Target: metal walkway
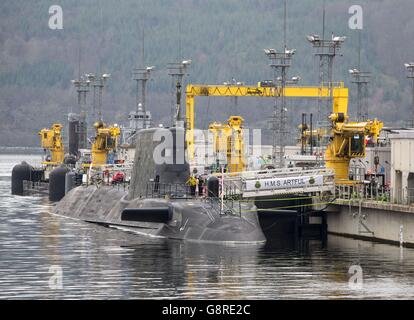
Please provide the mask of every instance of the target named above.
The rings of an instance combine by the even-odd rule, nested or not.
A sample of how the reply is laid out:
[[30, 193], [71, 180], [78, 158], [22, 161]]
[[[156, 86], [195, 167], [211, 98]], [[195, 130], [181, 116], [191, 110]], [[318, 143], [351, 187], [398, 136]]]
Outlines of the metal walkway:
[[305, 194], [330, 193], [335, 194], [334, 174], [333, 170], [321, 168], [321, 169], [304, 170], [302, 169], [293, 168], [291, 169], [281, 169], [271, 170], [249, 171], [235, 174], [229, 173], [223, 175], [224, 190], [227, 196], [234, 195], [238, 195], [244, 198], [256, 198], [273, 196], [277, 195], [298, 194]]

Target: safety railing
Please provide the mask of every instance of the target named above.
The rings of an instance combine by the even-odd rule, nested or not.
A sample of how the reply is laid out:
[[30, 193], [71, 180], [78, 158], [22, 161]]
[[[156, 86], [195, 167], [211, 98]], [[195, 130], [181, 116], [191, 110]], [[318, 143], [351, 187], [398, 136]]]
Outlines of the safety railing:
[[223, 198], [210, 195], [208, 196], [199, 194], [196, 189], [187, 184], [179, 184], [161, 183], [154, 181], [148, 182], [146, 187], [145, 198], [160, 199], [169, 199], [192, 200], [196, 199], [200, 201], [209, 209], [214, 211], [218, 215], [234, 215], [241, 216], [241, 206], [240, 202], [232, 198], [229, 194], [225, 194]]
[[30, 181], [24, 180], [23, 183], [23, 190], [26, 191], [24, 192], [29, 194], [34, 193], [42, 193], [47, 194], [48, 192], [48, 188], [49, 184], [47, 182], [39, 181]]
[[120, 189], [128, 190], [129, 187], [132, 168], [128, 166], [120, 164], [113, 164], [98, 169], [92, 168], [88, 169], [82, 174], [84, 178], [83, 179], [82, 184], [87, 186], [94, 185], [98, 187], [103, 186], [111, 186], [116, 187]]
[[229, 199], [239, 199], [242, 197], [243, 191], [243, 185], [242, 181], [226, 180], [224, 182], [224, 196]]
[[408, 188], [398, 188], [390, 191], [390, 198], [393, 203], [406, 205], [410, 205], [414, 206], [414, 188], [410, 188], [406, 187]]
[[340, 185], [336, 186], [336, 198], [343, 200], [356, 200], [371, 201], [394, 204], [403, 205], [414, 205], [414, 188], [408, 188], [390, 189], [386, 187], [381, 186], [377, 186], [369, 184], [363, 185], [355, 185], [351, 186], [347, 185]]
[[192, 198], [196, 196], [196, 190], [194, 187], [193, 189], [187, 184], [180, 184], [162, 183], [154, 181], [149, 181], [146, 186], [145, 197], [148, 198], [179, 198], [183, 199], [188, 198]]
[[[290, 192], [297, 193], [306, 193], [313, 192], [320, 193], [329, 192], [334, 193], [335, 188], [334, 173], [332, 170], [323, 168], [305, 170], [296, 168], [286, 168], [284, 169], [274, 169], [254, 171], [249, 171], [238, 173], [229, 173], [217, 176], [220, 180], [223, 176], [225, 194], [234, 199], [239, 199], [242, 197], [253, 197], [281, 194], [286, 194]], [[279, 185], [274, 188], [270, 187], [265, 189], [252, 189], [252, 184], [263, 180], [275, 180], [275, 182], [285, 183], [283, 185]], [[296, 180], [301, 178], [309, 178], [300, 184], [291, 183], [285, 180], [296, 179]], [[247, 184], [251, 185], [248, 188]], [[310, 182], [312, 180], [315, 182]]]
[[201, 201], [204, 202], [207, 208], [210, 209], [214, 210], [217, 215], [221, 216], [226, 215], [230, 215], [237, 216], [241, 217], [241, 213], [242, 211], [241, 206], [241, 202], [236, 200], [227, 198], [223, 198], [223, 200], [217, 197], [204, 197], [206, 198], [201, 198]]
[[323, 168], [305, 170], [296, 168], [285, 168], [283, 169], [272, 169], [251, 171], [247, 171], [239, 173], [225, 173], [223, 177], [227, 180], [235, 180], [246, 179], [244, 180], [253, 179], [278, 178], [297, 176], [315, 176], [319, 175], [328, 176], [333, 176], [334, 174], [332, 170]]

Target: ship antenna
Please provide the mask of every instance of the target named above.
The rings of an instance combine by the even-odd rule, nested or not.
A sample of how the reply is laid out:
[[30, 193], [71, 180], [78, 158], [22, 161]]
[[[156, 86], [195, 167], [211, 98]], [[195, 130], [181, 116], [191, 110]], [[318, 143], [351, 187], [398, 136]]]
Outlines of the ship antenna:
[[142, 18], [142, 26], [141, 24], [142, 29], [141, 48], [141, 57], [136, 59], [140, 61], [141, 65], [134, 69], [133, 74], [133, 78], [136, 82], [136, 112], [143, 112], [144, 116], [143, 128], [146, 128], [150, 126], [150, 121], [149, 115], [147, 118], [146, 99], [146, 87], [147, 83], [150, 79], [150, 75], [155, 67], [153, 66], [149, 66], [145, 67], [145, 22]]
[[79, 36], [79, 40], [78, 57], [78, 79], [80, 79], [81, 75], [81, 57], [82, 51], [80, 38]]
[[285, 0], [284, 3], [284, 48], [286, 51], [287, 47], [287, 0]]
[[362, 31], [360, 28], [358, 31], [358, 70], [361, 70], [361, 35]]
[[178, 55], [179, 53], [178, 59], [181, 60], [183, 58], [182, 53], [182, 42], [181, 33], [182, 29], [181, 31], [182, 26], [181, 23], [181, 19], [179, 19], [179, 39], [178, 43], [179, 47], [179, 50]]
[[100, 47], [98, 51], [99, 53], [98, 60], [99, 58], [99, 75], [102, 71], [102, 51], [104, 39], [104, 35], [103, 16], [103, 11], [101, 1], [99, 1], [100, 19], [100, 26], [101, 32]]
[[326, 20], [326, 0], [323, 0], [323, 24], [322, 28], [323, 26], [322, 33], [322, 40], [325, 40], [325, 36]]
[[143, 21], [142, 26], [142, 43], [141, 48], [142, 52], [141, 53], [142, 57], [141, 58], [142, 66], [146, 65], [145, 64], [145, 25]]

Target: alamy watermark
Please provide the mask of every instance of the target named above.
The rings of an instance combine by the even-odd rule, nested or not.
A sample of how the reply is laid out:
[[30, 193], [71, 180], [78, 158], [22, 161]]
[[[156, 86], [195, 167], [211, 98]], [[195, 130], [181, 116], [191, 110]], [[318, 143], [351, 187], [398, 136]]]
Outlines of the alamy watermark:
[[[348, 12], [351, 16], [348, 21], [348, 25], [351, 30], [362, 30], [364, 25], [363, 20], [363, 9], [361, 5], [352, 5], [348, 10]], [[51, 30], [63, 30], [63, 8], [59, 5], [53, 5], [49, 7], [49, 20], [48, 25]]]
[[348, 285], [351, 290], [362, 290], [363, 288], [363, 270], [361, 266], [359, 265], [351, 265], [347, 273], [351, 275], [348, 281]]
[[[156, 143], [153, 153], [153, 159], [156, 165], [169, 164], [183, 164], [189, 161], [189, 153], [184, 150], [190, 151], [192, 156], [197, 157], [197, 164], [208, 166], [217, 163], [217, 160], [233, 165], [238, 164], [249, 157], [260, 159], [263, 154], [262, 145], [262, 129], [242, 129], [241, 132], [233, 132], [230, 134], [215, 134], [209, 130], [203, 130], [195, 129], [190, 132], [191, 136], [186, 136], [184, 130], [177, 130], [174, 132], [168, 129], [156, 129], [151, 139]], [[188, 144], [189, 138], [194, 143], [190, 147]]]
[[63, 28], [63, 10], [61, 6], [57, 5], [52, 5], [49, 9], [49, 20], [48, 25], [51, 30], [62, 30]]
[[54, 266], [50, 266], [49, 271], [50, 275], [51, 273], [52, 275], [49, 279], [48, 283], [51, 290], [62, 290], [63, 288], [63, 271], [61, 266], [57, 265], [52, 265]]
[[348, 21], [348, 25], [351, 30], [362, 30], [364, 25], [363, 22], [363, 9], [361, 5], [353, 5], [349, 8], [348, 12], [351, 16]]

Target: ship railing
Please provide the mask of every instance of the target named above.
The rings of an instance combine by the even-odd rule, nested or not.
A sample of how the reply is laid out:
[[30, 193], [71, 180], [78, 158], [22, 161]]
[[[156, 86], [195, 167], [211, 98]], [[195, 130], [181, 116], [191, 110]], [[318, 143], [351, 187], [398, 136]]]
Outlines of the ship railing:
[[404, 205], [414, 206], [414, 188], [410, 188], [406, 187], [404, 188], [397, 188], [390, 191], [390, 199], [392, 203]]
[[[220, 180], [223, 176], [224, 189], [227, 196], [235, 199], [239, 198], [256, 196], [255, 197], [273, 194], [288, 194], [289, 192], [298, 193], [324, 193], [329, 192], [334, 193], [335, 189], [334, 173], [333, 170], [324, 168], [312, 169], [305, 170], [296, 168], [286, 168], [284, 169], [273, 169], [254, 171], [248, 171], [234, 174], [230, 173], [217, 176]], [[265, 190], [247, 190], [246, 185], [248, 181], [257, 181], [269, 179], [273, 179], [293, 178], [310, 177], [322, 177], [324, 183], [320, 185], [294, 186], [287, 186], [284, 188], [280, 188]]]
[[[128, 190], [129, 186], [131, 173], [132, 169], [128, 166], [118, 165], [108, 165], [107, 167], [98, 169], [91, 169], [85, 173], [86, 177], [86, 181], [82, 183], [87, 186], [90, 185], [94, 185], [98, 187], [103, 186], [113, 186], [119, 189], [123, 188], [124, 190]], [[118, 181], [113, 179], [117, 173], [122, 173], [124, 178]]]
[[224, 180], [224, 194], [226, 198], [235, 199], [241, 198], [243, 194], [243, 182], [242, 180], [236, 181], [238, 180]]
[[[296, 176], [315, 176], [319, 175], [328, 176], [334, 176], [333, 170], [324, 168], [312, 169], [285, 168], [284, 168], [282, 169], [268, 169], [262, 170], [248, 171], [237, 173], [227, 173], [223, 174], [225, 181], [232, 181], [255, 179], [278, 178]], [[216, 174], [219, 178], [223, 175], [220, 174]]]
[[190, 199], [195, 197], [195, 192], [192, 192], [191, 188], [188, 184], [178, 183], [174, 184], [170, 183], [163, 183], [152, 181], [147, 183], [146, 187], [145, 196], [147, 198], [162, 198], [173, 199], [177, 198], [184, 199]]
[[43, 181], [33, 181], [23, 180], [23, 190], [25, 190], [30, 193], [34, 191], [39, 192], [45, 191], [45, 193], [48, 189], [48, 183]]
[[358, 200], [356, 199], [376, 201], [389, 202], [390, 198], [390, 191], [388, 188], [381, 186], [377, 187], [372, 185], [336, 185], [336, 198], [344, 200]]
[[210, 209], [214, 210], [216, 214], [220, 216], [229, 215], [237, 216], [241, 217], [241, 211], [242, 213], [241, 205], [240, 201], [235, 200], [230, 198], [226, 198], [222, 199], [217, 197], [205, 197], [199, 199], [204, 202], [207, 206], [208, 209]]
[[125, 191], [123, 192], [129, 191], [130, 183], [130, 181], [120, 181], [122, 182], [117, 182], [112, 184], [113, 187], [118, 189], [118, 191]]
[[196, 190], [192, 189], [188, 184], [182, 184], [160, 183], [155, 181], [147, 182], [145, 196], [146, 198], [161, 199], [169, 199], [192, 200], [196, 199], [201, 201], [210, 209], [215, 211], [219, 215], [234, 215], [241, 216], [241, 206], [240, 202], [229, 194], [224, 194], [222, 199], [219, 197], [202, 195]]
[[357, 200], [378, 202], [394, 204], [401, 205], [414, 205], [414, 188], [397, 188], [391, 189], [387, 187], [383, 186], [377, 186], [369, 184], [364, 185], [358, 185], [354, 186], [346, 185], [336, 185], [336, 198], [342, 200], [358, 201]]

